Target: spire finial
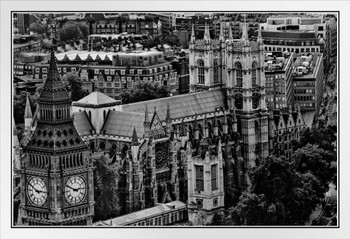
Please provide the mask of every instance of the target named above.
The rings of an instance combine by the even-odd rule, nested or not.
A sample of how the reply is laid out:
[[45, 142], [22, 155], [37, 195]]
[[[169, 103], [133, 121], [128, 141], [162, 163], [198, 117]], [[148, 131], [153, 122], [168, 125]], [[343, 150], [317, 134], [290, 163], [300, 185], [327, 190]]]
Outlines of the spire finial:
[[135, 146], [139, 145], [138, 139], [135, 126], [134, 125], [133, 133], [132, 137], [131, 146]]
[[240, 38], [244, 41], [248, 40], [247, 24], [246, 21], [246, 14], [243, 14], [244, 20], [244, 22], [242, 28], [242, 38]]
[[229, 26], [229, 39], [232, 40], [233, 38], [232, 28], [230, 24]]
[[257, 42], [259, 43], [263, 43], [263, 41], [262, 37], [260, 24], [259, 23], [258, 29], [258, 33]]
[[223, 27], [223, 23], [220, 23], [220, 33], [219, 38], [220, 40], [224, 40]]
[[205, 22], [205, 29], [204, 38], [202, 39], [206, 40], [210, 40], [210, 34], [209, 27], [207, 23], [207, 19]]
[[25, 111], [24, 118], [32, 118], [32, 111], [30, 105], [29, 97], [29, 93], [27, 93], [26, 98], [26, 102]]
[[143, 121], [148, 122], [149, 122], [148, 113], [148, 108], [146, 103], [145, 108], [145, 120]]
[[195, 42], [195, 34], [194, 25], [192, 22], [192, 27], [191, 38], [191, 42]]
[[170, 106], [168, 102], [167, 105], [167, 109], [166, 116], [166, 120], [169, 121], [171, 119], [170, 114]]

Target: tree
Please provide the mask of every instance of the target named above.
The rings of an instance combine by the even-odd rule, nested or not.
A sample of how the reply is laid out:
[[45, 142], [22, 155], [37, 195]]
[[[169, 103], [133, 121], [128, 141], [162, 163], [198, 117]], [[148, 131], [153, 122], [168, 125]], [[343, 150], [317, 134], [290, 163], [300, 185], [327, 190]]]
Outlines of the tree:
[[158, 86], [153, 83], [149, 82], [141, 81], [137, 83], [136, 83], [133, 88], [129, 91], [124, 91], [121, 95], [122, 100], [123, 104], [126, 104], [130, 103], [143, 101], [160, 98], [166, 97], [170, 96], [166, 86]]
[[231, 217], [235, 225], [302, 225], [308, 220], [310, 215], [323, 197], [323, 192], [320, 182], [315, 176], [310, 173], [304, 174], [295, 171], [292, 163], [288, 162], [284, 157], [279, 158], [271, 157], [262, 160], [261, 164], [250, 172], [250, 176], [252, 185], [250, 192], [246, 192], [242, 194], [238, 203], [231, 211]]
[[103, 155], [94, 158], [94, 188], [95, 210], [94, 221], [104, 220], [118, 216], [120, 209], [118, 202], [117, 183], [118, 175], [116, 170], [107, 163], [108, 159]]
[[310, 172], [320, 181], [325, 193], [328, 189], [328, 185], [332, 182], [336, 184], [336, 175], [337, 171], [336, 160], [337, 162], [336, 152], [328, 150], [324, 150], [317, 145], [307, 144], [306, 146], [297, 150], [292, 156], [292, 160], [295, 168], [298, 172], [303, 173]]
[[50, 50], [52, 46], [52, 42], [51, 41], [47, 39], [43, 39], [42, 42], [42, 48], [46, 50]]
[[337, 139], [336, 132], [337, 134], [337, 128], [335, 125], [331, 125], [325, 126], [325, 122], [324, 122], [320, 120], [317, 126], [314, 125], [312, 128], [308, 128], [306, 129], [302, 132], [300, 142], [298, 146], [300, 148], [305, 146], [308, 144], [314, 144], [325, 150], [329, 150], [332, 151], [336, 150], [334, 143]]
[[70, 72], [68, 73], [62, 77], [63, 84], [65, 85], [68, 92], [70, 92], [71, 97], [72, 101], [77, 101], [86, 96], [87, 94], [88, 96], [88, 92], [82, 88], [83, 80], [82, 82], [81, 78], [75, 73]]
[[80, 22], [75, 23], [73, 22], [68, 22], [60, 29], [59, 34], [60, 36], [60, 40], [65, 42], [79, 39], [86, 38], [88, 34], [88, 27], [86, 23]]
[[33, 33], [44, 34], [48, 32], [48, 30], [47, 26], [41, 23], [31, 23], [29, 26], [29, 30], [35, 32]]

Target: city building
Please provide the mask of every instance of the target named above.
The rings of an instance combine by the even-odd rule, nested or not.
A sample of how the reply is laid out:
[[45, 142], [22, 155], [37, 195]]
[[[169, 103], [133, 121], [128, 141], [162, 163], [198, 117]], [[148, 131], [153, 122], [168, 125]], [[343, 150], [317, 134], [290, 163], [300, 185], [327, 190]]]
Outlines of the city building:
[[275, 52], [277, 51], [282, 52], [286, 51], [301, 55], [311, 53], [320, 53], [323, 46], [321, 48], [320, 39], [316, 35], [316, 31], [296, 30], [271, 31], [270, 31], [261, 30], [261, 32], [264, 44], [264, 50], [268, 52]]
[[[267, 114], [265, 86], [265, 78], [263, 69], [264, 63], [264, 52], [262, 39], [260, 33], [257, 42], [253, 42], [249, 41], [248, 36], [247, 24], [243, 23], [242, 38], [238, 40], [232, 39], [232, 33], [227, 41], [223, 36], [223, 32], [221, 30], [220, 39], [210, 39], [209, 30], [207, 26], [203, 39], [196, 40], [192, 32], [190, 44], [190, 91], [192, 92], [222, 88], [226, 89], [227, 93], [229, 107], [237, 109], [237, 116], [242, 122], [242, 127], [247, 129], [242, 129], [242, 136], [244, 144], [244, 159], [250, 166], [255, 165], [254, 160], [259, 157], [263, 157], [268, 155], [267, 135]], [[251, 132], [255, 128], [255, 133]]]
[[41, 45], [41, 40], [35, 40], [33, 41], [29, 41], [25, 43], [13, 44], [13, 55], [14, 59], [20, 57], [21, 53], [26, 52], [26, 53], [31, 52], [39, 52], [42, 50]]
[[294, 151], [292, 144], [293, 141], [300, 141], [301, 132], [306, 128], [306, 125], [304, 119], [301, 113], [300, 106], [296, 106], [297, 110], [292, 110], [292, 106], [290, 104], [289, 107], [282, 109], [270, 110], [269, 121], [269, 148], [270, 152], [277, 156], [284, 156], [290, 160]]
[[[78, 74], [83, 81], [83, 88], [90, 93], [96, 89], [116, 99], [120, 99], [120, 94], [125, 90], [131, 90], [134, 84], [140, 81], [152, 82], [161, 86], [166, 86], [172, 95], [179, 94], [179, 81], [176, 70], [174, 70], [171, 62], [165, 60], [164, 52], [153, 50], [149, 51], [117, 52], [99, 52], [77, 51], [58, 53], [55, 55], [58, 63], [58, 73], [62, 76], [70, 72]], [[48, 74], [48, 64], [41, 62], [32, 65], [33, 78], [46, 80]]]
[[293, 77], [292, 73], [294, 60], [293, 57], [294, 53], [287, 53], [276, 52], [272, 53], [265, 53], [265, 61], [264, 65], [266, 85], [265, 89], [266, 95], [266, 104], [273, 109], [279, 109], [287, 107], [288, 104], [292, 104], [293, 100]]
[[286, 31], [290, 30], [311, 31], [315, 31], [316, 37], [325, 38], [326, 29], [326, 25], [324, 21], [323, 16], [313, 16], [309, 15], [297, 16], [290, 16], [281, 15], [277, 16], [269, 16], [265, 23], [260, 24], [261, 30], [266, 31]]
[[325, 85], [323, 67], [323, 56], [320, 54], [305, 56], [298, 57], [294, 63], [293, 70], [293, 105], [300, 105], [302, 111], [314, 111], [317, 115], [320, 109]]
[[[66, 225], [92, 225], [92, 219], [94, 215], [94, 197], [93, 164], [88, 147], [75, 129], [71, 112], [71, 100], [67, 93], [58, 73], [54, 54], [52, 49], [51, 55], [48, 76], [38, 100], [38, 107], [36, 111], [35, 126], [34, 132], [28, 136], [28, 140], [23, 143], [23, 156], [20, 160], [20, 201], [18, 225], [35, 225], [39, 226]], [[31, 125], [30, 112], [25, 115], [25, 123]]]

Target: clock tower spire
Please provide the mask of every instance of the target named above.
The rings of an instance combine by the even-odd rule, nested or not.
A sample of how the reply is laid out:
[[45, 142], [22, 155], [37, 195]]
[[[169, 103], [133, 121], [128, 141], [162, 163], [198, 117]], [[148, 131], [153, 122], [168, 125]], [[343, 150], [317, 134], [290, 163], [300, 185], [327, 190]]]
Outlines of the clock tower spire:
[[21, 160], [21, 197], [19, 224], [30, 225], [91, 225], [94, 213], [93, 174], [93, 166], [88, 147], [79, 135], [74, 126], [73, 122], [73, 118], [70, 111], [71, 105], [71, 100], [62, 82], [58, 73], [54, 52], [52, 48], [48, 74], [48, 77], [44, 84], [43, 89], [38, 99], [37, 114], [37, 122], [35, 130], [27, 142], [23, 147], [24, 156]]

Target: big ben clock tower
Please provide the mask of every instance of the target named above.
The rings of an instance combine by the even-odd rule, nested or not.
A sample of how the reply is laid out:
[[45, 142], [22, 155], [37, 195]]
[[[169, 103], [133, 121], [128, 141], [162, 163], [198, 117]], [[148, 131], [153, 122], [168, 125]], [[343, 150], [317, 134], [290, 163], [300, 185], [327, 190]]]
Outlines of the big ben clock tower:
[[47, 79], [44, 84], [43, 89], [38, 99], [37, 118], [37, 125], [35, 130], [23, 148], [24, 155], [21, 160], [21, 180], [20, 211], [18, 225], [36, 225], [41, 226], [46, 225], [50, 226], [57, 225], [91, 225], [94, 213], [93, 172], [93, 166], [88, 146], [82, 140], [78, 134], [74, 126], [70, 110], [71, 100], [59, 76], [53, 50], [52, 50]]

